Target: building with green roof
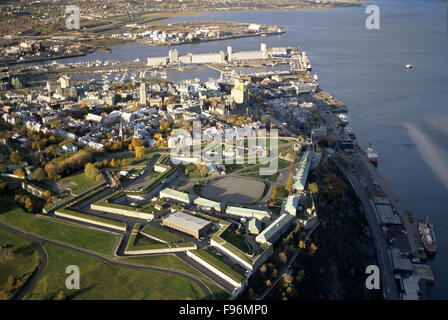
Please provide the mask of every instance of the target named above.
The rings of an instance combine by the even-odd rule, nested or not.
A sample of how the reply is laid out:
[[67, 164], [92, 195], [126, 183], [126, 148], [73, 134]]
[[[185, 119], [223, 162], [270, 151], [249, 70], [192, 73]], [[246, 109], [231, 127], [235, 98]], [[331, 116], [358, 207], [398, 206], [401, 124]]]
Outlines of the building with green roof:
[[310, 162], [311, 157], [309, 152], [305, 152], [300, 161], [295, 175], [294, 178], [294, 182], [292, 186], [292, 187], [295, 192], [299, 192], [304, 190], [306, 185], [308, 175], [310, 167], [311, 161]]
[[261, 233], [256, 237], [256, 242], [261, 243], [267, 243], [271, 244], [278, 240], [289, 228], [293, 223], [294, 219], [291, 215], [287, 214], [282, 214], [279, 218], [274, 221]]
[[216, 211], [221, 212], [221, 203], [219, 202], [213, 201], [202, 197], [198, 197], [194, 200], [194, 204], [195, 204], [200, 207], [210, 207], [215, 209]]
[[187, 193], [179, 191], [169, 188], [164, 188], [166, 189], [161, 190], [159, 194], [159, 198], [161, 199], [166, 198], [174, 200], [185, 203], [190, 204], [192, 200], [192, 198], [189, 193]]
[[260, 220], [266, 219], [270, 219], [270, 217], [269, 213], [263, 210], [259, 210], [247, 208], [243, 208], [232, 206], [228, 206], [226, 209], [226, 214], [228, 214], [245, 217], [252, 217], [256, 218]]

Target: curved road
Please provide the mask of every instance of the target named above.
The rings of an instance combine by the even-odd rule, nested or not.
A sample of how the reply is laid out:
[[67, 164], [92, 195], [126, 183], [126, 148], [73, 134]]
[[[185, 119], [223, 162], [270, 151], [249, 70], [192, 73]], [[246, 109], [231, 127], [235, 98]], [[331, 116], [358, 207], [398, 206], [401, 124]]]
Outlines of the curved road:
[[40, 262], [37, 268], [33, 272], [31, 276], [27, 279], [26, 283], [22, 286], [20, 288], [16, 293], [13, 298], [15, 300], [21, 300], [26, 294], [36, 283], [43, 273], [48, 263], [48, 256], [45, 250], [39, 241], [35, 238], [31, 236], [9, 226], [2, 223], [0, 223], [0, 227], [12, 233], [22, 237], [32, 242], [33, 245], [37, 250], [41, 258]]
[[37, 270], [22, 288], [20, 289], [15, 298], [19, 299], [23, 298], [28, 291], [40, 277], [44, 270], [48, 260], [47, 256], [45, 251], [39, 242], [45, 241], [51, 244], [83, 254], [93, 257], [101, 261], [112, 265], [126, 267], [135, 269], [162, 272], [182, 277], [196, 283], [204, 294], [206, 299], [211, 300], [215, 298], [209, 288], [200, 280], [190, 274], [161, 267], [150, 266], [125, 262], [119, 262], [97, 253], [66, 244], [22, 231], [1, 222], [0, 223], [0, 227], [8, 231], [31, 240], [38, 250], [40, 254], [44, 253], [41, 265], [39, 266]]

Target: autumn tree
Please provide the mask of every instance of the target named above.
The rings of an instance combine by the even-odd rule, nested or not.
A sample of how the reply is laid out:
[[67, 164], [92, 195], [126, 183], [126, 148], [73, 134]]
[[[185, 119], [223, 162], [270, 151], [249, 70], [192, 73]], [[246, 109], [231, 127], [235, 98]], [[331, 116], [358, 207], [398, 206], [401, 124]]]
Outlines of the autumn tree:
[[279, 256], [279, 259], [282, 264], [286, 264], [287, 262], [287, 257], [285, 253], [286, 252], [281, 251], [283, 252], [280, 252], [278, 256]]
[[39, 143], [37, 141], [33, 141], [35, 142], [32, 142], [32, 149], [34, 150], [38, 150], [39, 152], [41, 148]]
[[32, 176], [33, 180], [34, 180], [38, 182], [42, 182], [45, 178], [45, 173], [43, 169], [41, 168], [37, 168], [37, 169], [33, 171]]
[[293, 283], [294, 279], [289, 273], [284, 273], [282, 276], [283, 281], [285, 285], [286, 286], [291, 285]]
[[91, 163], [87, 163], [85, 166], [84, 173], [86, 176], [87, 177], [91, 179], [95, 179], [99, 174], [99, 170]]
[[309, 185], [309, 189], [313, 194], [317, 194], [319, 189], [318, 188], [317, 183], [313, 182], [315, 183], [310, 183]]
[[48, 178], [52, 180], [57, 180], [58, 176], [57, 172], [56, 167], [55, 165], [51, 163], [47, 163], [44, 168], [45, 173], [46, 173]]
[[25, 176], [25, 171], [24, 173], [23, 169], [19, 168], [15, 170], [14, 170], [13, 174], [19, 177], [20, 177], [24, 178]]
[[48, 190], [47, 189], [44, 193], [45, 201], [46, 199], [46, 203], [48, 206], [51, 202], [52, 196], [50, 191]]
[[276, 183], [273, 187], [271, 196], [274, 200], [275, 199], [277, 198], [278, 190], [278, 186]]
[[17, 152], [12, 152], [10, 156], [10, 160], [15, 164], [19, 164], [23, 162], [21, 155]]
[[140, 160], [142, 159], [144, 155], [146, 150], [144, 146], [142, 144], [141, 146], [137, 146], [134, 148], [135, 152], [135, 155], [136, 159]]
[[32, 201], [30, 197], [26, 197], [24, 205], [24, 209], [28, 211], [29, 212], [31, 212], [33, 209], [33, 205]]

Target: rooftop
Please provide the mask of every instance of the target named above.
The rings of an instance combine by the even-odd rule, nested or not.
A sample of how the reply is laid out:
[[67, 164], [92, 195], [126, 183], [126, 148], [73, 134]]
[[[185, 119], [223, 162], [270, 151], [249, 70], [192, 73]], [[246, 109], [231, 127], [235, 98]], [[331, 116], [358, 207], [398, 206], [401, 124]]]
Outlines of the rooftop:
[[175, 212], [169, 215], [168, 217], [164, 218], [164, 222], [169, 222], [178, 225], [180, 225], [188, 229], [193, 230], [199, 230], [211, 223], [212, 222], [199, 218], [195, 217], [185, 213], [179, 211], [175, 211]]

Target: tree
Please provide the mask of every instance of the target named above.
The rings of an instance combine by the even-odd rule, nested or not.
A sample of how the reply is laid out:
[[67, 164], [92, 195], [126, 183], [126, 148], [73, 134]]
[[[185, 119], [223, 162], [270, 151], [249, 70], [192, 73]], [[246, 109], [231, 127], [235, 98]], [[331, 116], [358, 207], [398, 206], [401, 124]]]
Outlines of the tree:
[[286, 264], [287, 262], [287, 257], [286, 255], [283, 251], [279, 253], [279, 260], [280, 260], [282, 264]]
[[262, 273], [266, 273], [267, 269], [267, 268], [266, 264], [263, 264], [260, 268], [260, 272]]
[[115, 167], [116, 165], [116, 163], [115, 158], [113, 158], [110, 163], [110, 166]]
[[48, 178], [52, 180], [57, 180], [58, 176], [57, 172], [56, 167], [55, 165], [51, 163], [47, 163], [44, 168], [44, 169], [46, 173]]
[[315, 183], [310, 183], [309, 185], [309, 189], [313, 194], [317, 194], [319, 189], [318, 188], [317, 183], [313, 182]]
[[13, 174], [20, 177], [24, 178], [25, 177], [25, 173], [21, 168], [17, 168], [19, 169], [14, 170]]
[[145, 153], [145, 151], [146, 151], [144, 146], [143, 145], [141, 146], [136, 146], [135, 149], [135, 157], [139, 160], [141, 160], [143, 157]]
[[51, 200], [52, 196], [50, 191], [48, 190], [47, 189], [44, 193], [45, 201], [46, 199], [46, 203], [48, 206], [51, 202]]
[[278, 186], [276, 183], [273, 187], [271, 196], [274, 200], [275, 199], [277, 198], [278, 190]]
[[267, 279], [265, 283], [267, 287], [271, 286], [271, 282], [268, 278], [268, 281]]
[[314, 254], [317, 250], [317, 246], [313, 243], [312, 242], [309, 248], [309, 252], [308, 252], [310, 256], [313, 256]]
[[25, 210], [28, 210], [26, 211], [31, 212], [33, 209], [33, 205], [32, 201], [30, 197], [26, 197], [26, 199], [24, 205]]
[[99, 173], [99, 170], [91, 163], [87, 163], [85, 166], [84, 172], [86, 176], [87, 177], [91, 179], [96, 179]]
[[41, 168], [37, 168], [37, 169], [33, 171], [32, 176], [33, 180], [34, 180], [38, 182], [42, 182], [45, 178], [45, 173], [43, 169]]
[[294, 180], [293, 176], [290, 176], [287, 180], [285, 184], [285, 190], [289, 193], [291, 193], [292, 189], [292, 186], [294, 182]]
[[17, 152], [12, 152], [10, 156], [10, 160], [15, 164], [19, 164], [23, 162], [21, 155]]
[[32, 142], [32, 148], [33, 150], [37, 150], [40, 151], [40, 145], [37, 141], [33, 141], [35, 142]]
[[284, 282], [287, 286], [293, 283], [294, 279], [289, 273], [286, 273], [282, 275], [283, 280]]

